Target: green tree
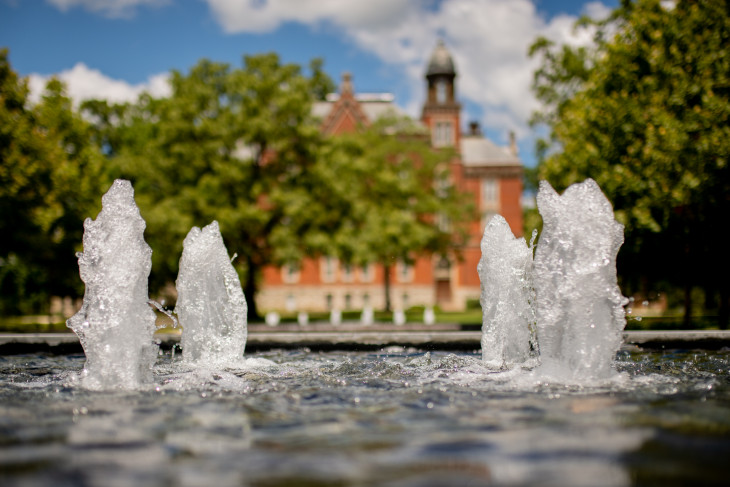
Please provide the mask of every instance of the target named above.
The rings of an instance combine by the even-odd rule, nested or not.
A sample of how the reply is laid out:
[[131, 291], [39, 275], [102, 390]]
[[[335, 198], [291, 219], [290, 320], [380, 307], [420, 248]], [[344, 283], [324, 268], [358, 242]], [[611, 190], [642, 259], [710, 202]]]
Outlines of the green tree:
[[333, 179], [328, 186], [338, 201], [328, 201], [333, 207], [345, 207], [344, 218], [332, 239], [333, 251], [346, 262], [360, 264], [378, 263], [384, 267], [385, 302], [387, 311], [391, 309], [390, 288], [393, 265], [399, 261], [409, 265], [419, 256], [438, 254], [446, 255], [458, 249], [464, 244], [467, 234], [466, 222], [473, 219], [473, 209], [467, 196], [457, 190], [450, 180], [450, 162], [455, 155], [452, 151], [431, 149], [428, 136], [408, 119], [384, 118], [354, 134], [342, 135], [333, 139], [333, 153], [327, 158]]
[[245, 56], [243, 68], [233, 69], [226, 64], [202, 60], [186, 74], [174, 71], [171, 76], [172, 94], [167, 98], [156, 100], [144, 95], [134, 106], [110, 106], [102, 102], [87, 103], [84, 108], [97, 122], [96, 137], [107, 150], [116, 169], [113, 175], [133, 180], [140, 209], [148, 224], [147, 235], [153, 250], [153, 287], [159, 287], [175, 279], [183, 238], [192, 226], [201, 226], [217, 219], [228, 248], [239, 255], [235, 263], [244, 276], [243, 285], [252, 320], [258, 316], [254, 298], [258, 287], [258, 274], [262, 266], [300, 260], [305, 254], [319, 251], [317, 244], [335, 220], [326, 220], [310, 211], [321, 186], [318, 155], [323, 143], [317, 126], [311, 116], [311, 102], [333, 83], [321, 70], [321, 63], [314, 60], [309, 76], [294, 64], [282, 64], [275, 54]]
[[552, 137], [540, 166], [540, 175], [559, 189], [590, 176], [595, 179], [613, 202], [617, 218], [626, 225], [627, 242], [620, 256], [620, 272], [627, 278], [671, 281], [685, 287], [685, 321], [690, 324], [692, 286], [702, 286], [707, 290], [719, 290], [721, 326], [727, 326], [730, 285], [718, 269], [730, 269], [730, 260], [718, 233], [730, 207], [730, 122], [730, 2], [721, 0], [677, 1], [670, 7], [657, 0], [641, 0], [636, 2], [624, 1], [607, 21], [595, 24], [598, 32], [595, 49], [580, 52], [538, 40], [532, 52], [543, 56], [543, 68], [536, 73], [535, 91], [546, 104], [546, 111], [535, 119], [549, 123]]
[[[251, 320], [258, 314], [255, 304], [259, 270], [268, 265], [298, 264], [306, 257], [334, 255], [349, 263], [382, 263], [389, 271], [397, 258], [409, 263], [419, 253], [446, 253], [464, 232], [460, 224], [470, 214], [463, 196], [444, 182], [452, 152], [431, 150], [426, 138], [407, 120], [385, 120], [353, 136], [324, 137], [311, 113], [311, 103], [333, 88], [331, 80], [321, 71], [321, 62], [314, 60], [307, 75], [296, 65], [282, 64], [275, 54], [245, 57], [242, 69], [203, 59], [187, 73], [171, 73], [172, 95], [161, 100], [144, 96], [135, 104], [113, 105], [98, 100], [84, 104], [85, 114], [96, 122], [95, 138], [111, 159], [114, 176], [132, 179], [140, 209], [147, 222], [147, 238], [153, 249], [153, 288], [160, 289], [175, 278], [183, 238], [193, 225], [201, 226], [217, 219], [229, 250], [240, 255], [235, 263], [244, 276], [243, 282]], [[435, 225], [436, 216], [451, 227]]]
[[30, 106], [27, 82], [16, 74], [9, 63], [7, 50], [0, 52], [0, 232], [3, 236], [0, 246], [0, 312], [5, 314], [38, 312], [46, 309], [51, 295], [79, 295], [81, 288], [74, 254], [80, 247], [84, 218], [97, 209], [102, 179], [103, 158], [91, 138], [90, 127], [73, 109], [69, 98], [64, 95], [63, 86], [57, 79], [50, 80], [40, 103]]

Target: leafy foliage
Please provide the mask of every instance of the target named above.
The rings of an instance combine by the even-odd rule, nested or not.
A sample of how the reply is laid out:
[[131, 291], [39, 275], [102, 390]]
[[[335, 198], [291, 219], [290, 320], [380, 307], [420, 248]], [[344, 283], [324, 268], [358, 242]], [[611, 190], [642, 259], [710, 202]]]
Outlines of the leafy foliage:
[[[154, 250], [151, 289], [165, 295], [166, 286], [175, 280], [183, 240], [190, 228], [218, 221], [228, 249], [241, 257], [234, 261], [242, 275], [251, 318], [257, 315], [254, 297], [258, 287], [258, 270], [267, 265], [295, 264], [311, 256], [332, 255], [353, 263], [381, 262], [388, 267], [397, 259], [409, 262], [420, 253], [444, 253], [464, 235], [460, 223], [470, 215], [463, 196], [445, 182], [451, 152], [432, 150], [416, 125], [408, 120], [386, 120], [346, 137], [324, 138], [312, 116], [311, 103], [334, 88], [317, 59], [306, 74], [297, 65], [281, 63], [275, 54], [244, 57], [241, 69], [203, 59], [187, 72], [171, 72], [172, 95], [159, 100], [143, 93], [135, 103], [111, 104], [102, 100], [88, 100], [81, 105], [82, 118], [73, 108], [59, 81], [51, 80], [41, 103], [29, 107], [27, 83], [12, 72], [4, 52], [0, 64], [0, 153], [2, 157], [0, 199], [3, 233], [8, 236], [0, 246], [0, 280], [4, 298], [0, 312], [25, 312], [44, 307], [50, 295], [79, 295], [81, 288], [73, 252], [81, 248], [83, 218], [97, 214], [101, 195], [115, 177], [133, 181], [137, 203], [147, 223], [146, 238]], [[436, 217], [452, 226], [436, 226]]]
[[74, 253], [80, 249], [84, 218], [98, 209], [98, 198], [102, 184], [103, 157], [91, 139], [90, 126], [74, 112], [69, 98], [65, 96], [62, 85], [56, 78], [49, 81], [42, 99], [38, 104], [29, 107], [27, 83], [14, 72], [8, 60], [7, 50], [0, 52], [0, 233], [4, 236], [0, 241], [0, 314], [40, 312], [45, 309], [51, 295], [79, 295], [80, 286]]
[[142, 214], [148, 223], [148, 239], [153, 249], [153, 286], [158, 288], [174, 280], [183, 239], [192, 226], [203, 226], [217, 219], [229, 250], [239, 254], [238, 267], [245, 274], [244, 286], [251, 316], [257, 316], [253, 297], [257, 288], [257, 271], [264, 265], [293, 260], [304, 254], [306, 242], [325, 232], [330, 222], [315, 221], [308, 210], [314, 204], [318, 185], [318, 154], [323, 142], [311, 115], [311, 100], [331, 84], [317, 61], [312, 62], [312, 74], [306, 77], [297, 65], [281, 63], [275, 54], [244, 57], [244, 67], [235, 69], [226, 64], [202, 60], [186, 74], [174, 71], [171, 77], [172, 95], [158, 100], [143, 96], [136, 105], [109, 106], [100, 100], [85, 104], [84, 109], [98, 121], [97, 136], [112, 157], [116, 176], [132, 179]]
[[642, 280], [666, 280], [689, 287], [697, 284], [723, 291], [727, 303], [727, 280], [710, 269], [730, 267], [727, 254], [722, 248], [716, 228], [730, 209], [730, 50], [730, 2], [718, 0], [678, 1], [670, 8], [657, 0], [642, 0], [635, 2], [624, 1], [609, 20], [595, 24], [598, 33], [595, 51], [556, 47], [539, 40], [532, 53], [543, 55], [543, 68], [536, 73], [535, 90], [547, 109], [534, 120], [547, 122], [551, 128], [551, 142], [544, 144], [539, 174], [560, 189], [589, 176], [595, 179], [613, 202], [617, 218], [626, 225], [627, 244], [621, 254], [621, 273], [627, 282]]

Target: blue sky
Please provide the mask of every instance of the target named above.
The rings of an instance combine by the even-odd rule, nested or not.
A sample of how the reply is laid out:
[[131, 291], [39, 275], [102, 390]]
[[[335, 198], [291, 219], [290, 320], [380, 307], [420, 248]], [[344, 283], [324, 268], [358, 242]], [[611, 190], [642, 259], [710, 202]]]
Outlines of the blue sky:
[[526, 125], [530, 113], [537, 105], [528, 87], [537, 61], [527, 59], [526, 48], [538, 34], [561, 42], [588, 43], [589, 33], [573, 31], [572, 25], [580, 14], [605, 15], [618, 1], [489, 0], [0, 0], [0, 47], [9, 47], [11, 63], [16, 71], [29, 78], [36, 97], [48, 76], [57, 75], [68, 84], [68, 91], [76, 101], [88, 97], [104, 97], [119, 101], [133, 99], [143, 89], [162, 96], [166, 89], [165, 75], [172, 69], [185, 72], [201, 58], [241, 65], [242, 55], [276, 51], [284, 61], [307, 65], [311, 58], [323, 57], [326, 70], [337, 83], [345, 70], [352, 73], [356, 92], [393, 92], [396, 103], [414, 117], [419, 114], [424, 95], [423, 75], [427, 61], [438, 38], [443, 38], [455, 59], [457, 71], [457, 93], [464, 106], [463, 123], [477, 119], [491, 139], [506, 145], [510, 129], [517, 134], [521, 157], [527, 165], [534, 165], [534, 131]]

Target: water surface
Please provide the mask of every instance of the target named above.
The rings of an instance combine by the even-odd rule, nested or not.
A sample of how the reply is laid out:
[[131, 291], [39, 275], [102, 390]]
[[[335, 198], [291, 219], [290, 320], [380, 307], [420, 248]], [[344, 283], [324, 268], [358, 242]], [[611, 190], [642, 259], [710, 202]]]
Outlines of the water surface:
[[161, 355], [154, 370], [154, 382], [137, 391], [97, 392], [82, 389], [75, 378], [84, 365], [84, 355], [51, 356], [35, 355], [0, 357], [0, 482], [3, 486], [66, 485], [371, 486], [462, 485], [723, 485], [727, 480], [727, 460], [730, 456], [730, 351], [620, 352], [617, 363], [618, 375], [610, 380], [588, 384], [558, 384], [524, 370], [496, 373], [483, 367], [478, 353], [458, 355], [397, 349], [374, 353], [314, 353], [303, 350], [252, 354], [238, 369], [190, 368], [179, 362], [180, 355]]

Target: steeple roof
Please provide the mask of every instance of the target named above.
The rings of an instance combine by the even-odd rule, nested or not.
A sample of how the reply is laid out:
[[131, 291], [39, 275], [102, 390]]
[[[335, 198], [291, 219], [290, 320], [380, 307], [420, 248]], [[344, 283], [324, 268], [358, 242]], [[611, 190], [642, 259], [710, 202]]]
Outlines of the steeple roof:
[[429, 60], [426, 76], [439, 75], [454, 75], [456, 74], [452, 57], [445, 45], [443, 40], [439, 40]]

